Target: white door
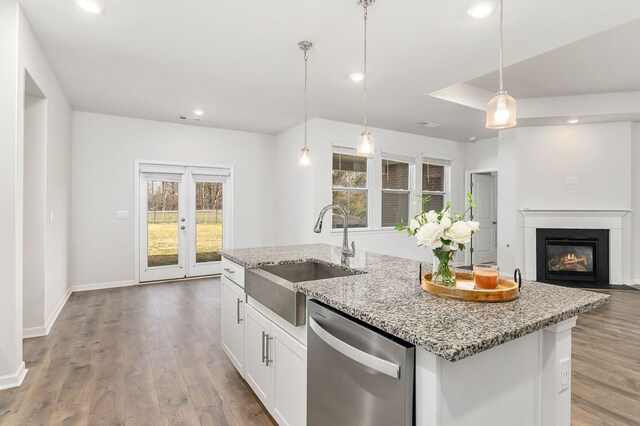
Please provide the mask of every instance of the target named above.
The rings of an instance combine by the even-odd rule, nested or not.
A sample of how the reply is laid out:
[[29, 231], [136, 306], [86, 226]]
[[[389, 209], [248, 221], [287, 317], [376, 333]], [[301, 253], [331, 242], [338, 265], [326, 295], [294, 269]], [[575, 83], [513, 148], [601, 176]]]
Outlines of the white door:
[[187, 253], [186, 248], [188, 233], [186, 220], [188, 207], [186, 185], [185, 167], [140, 168], [140, 282], [181, 278], [187, 276]]
[[226, 168], [210, 168], [167, 165], [140, 164], [140, 205], [139, 209], [140, 237], [140, 250], [139, 254], [140, 282], [155, 281], [216, 274], [221, 273], [221, 258], [217, 251], [230, 246], [230, 225], [228, 212], [230, 208], [229, 191], [230, 170]]
[[497, 261], [497, 230], [496, 185], [495, 176], [488, 174], [471, 174], [472, 192], [476, 207], [472, 212], [473, 220], [480, 223], [479, 229], [472, 239], [472, 264], [477, 264]]

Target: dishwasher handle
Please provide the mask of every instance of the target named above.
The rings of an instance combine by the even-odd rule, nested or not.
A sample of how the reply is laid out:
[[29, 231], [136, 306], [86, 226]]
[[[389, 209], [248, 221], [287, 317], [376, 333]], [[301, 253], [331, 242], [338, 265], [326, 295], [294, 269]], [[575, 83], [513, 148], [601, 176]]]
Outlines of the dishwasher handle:
[[309, 325], [318, 337], [334, 349], [349, 358], [367, 367], [396, 379], [400, 379], [400, 366], [386, 360], [379, 358], [352, 346], [344, 342], [331, 334], [323, 328], [320, 325], [311, 315], [309, 318]]

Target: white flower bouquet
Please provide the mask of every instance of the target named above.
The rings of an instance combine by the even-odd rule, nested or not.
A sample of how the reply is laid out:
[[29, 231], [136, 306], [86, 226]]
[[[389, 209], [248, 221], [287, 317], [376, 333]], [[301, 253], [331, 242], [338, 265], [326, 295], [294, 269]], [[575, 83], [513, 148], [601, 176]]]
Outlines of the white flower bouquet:
[[[465, 250], [465, 245], [469, 243], [473, 235], [479, 229], [479, 223], [471, 220], [465, 220], [466, 215], [475, 207], [472, 194], [468, 193], [467, 198], [469, 206], [462, 215], [458, 214], [451, 215], [449, 202], [442, 211], [438, 212], [432, 210], [428, 212], [423, 211], [414, 217], [406, 227], [403, 223], [395, 227], [398, 231], [405, 231], [411, 236], [416, 236], [418, 246], [423, 246], [431, 249], [433, 253], [433, 266], [432, 281], [447, 286], [455, 286], [456, 282], [453, 264], [457, 250]], [[422, 203], [426, 203], [431, 197], [425, 196]]]

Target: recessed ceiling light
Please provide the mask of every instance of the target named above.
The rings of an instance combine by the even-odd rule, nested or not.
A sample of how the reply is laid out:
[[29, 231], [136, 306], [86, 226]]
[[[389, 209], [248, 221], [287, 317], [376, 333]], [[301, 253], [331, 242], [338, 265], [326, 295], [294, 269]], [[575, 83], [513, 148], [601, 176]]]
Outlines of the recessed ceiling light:
[[200, 116], [204, 115], [204, 111], [200, 109], [194, 109], [193, 112], [195, 115]]
[[97, 14], [101, 13], [103, 9], [101, 4], [98, 1], [94, 0], [76, 0], [76, 2], [80, 8], [89, 13], [93, 14]]
[[364, 80], [364, 74], [359, 72], [357, 72], [350, 74], [350, 76], [349, 76], [352, 81], [359, 82]]
[[492, 13], [496, 6], [496, 4], [492, 1], [484, 1], [476, 4], [470, 7], [467, 12], [469, 16], [478, 19], [486, 17]]
[[470, 137], [469, 140], [471, 142], [476, 142], [477, 140], [478, 139], [474, 136], [472, 137]]
[[579, 122], [579, 120], [577, 119], [570, 119], [566, 122], [570, 124], [575, 124]]

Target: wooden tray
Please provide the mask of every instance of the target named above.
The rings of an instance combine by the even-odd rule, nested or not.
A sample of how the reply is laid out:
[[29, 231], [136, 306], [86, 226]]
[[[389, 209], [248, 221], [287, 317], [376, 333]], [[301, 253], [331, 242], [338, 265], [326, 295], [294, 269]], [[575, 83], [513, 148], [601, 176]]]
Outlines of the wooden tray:
[[469, 283], [470, 288], [449, 287], [431, 282], [431, 273], [424, 274], [421, 278], [421, 288], [425, 291], [435, 295], [457, 300], [473, 302], [506, 302], [514, 300], [519, 297], [519, 285], [516, 281], [507, 279], [500, 277], [497, 289], [475, 289], [472, 287], [473, 283], [473, 272], [462, 272], [456, 271], [456, 278], [458, 283]]

